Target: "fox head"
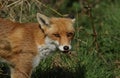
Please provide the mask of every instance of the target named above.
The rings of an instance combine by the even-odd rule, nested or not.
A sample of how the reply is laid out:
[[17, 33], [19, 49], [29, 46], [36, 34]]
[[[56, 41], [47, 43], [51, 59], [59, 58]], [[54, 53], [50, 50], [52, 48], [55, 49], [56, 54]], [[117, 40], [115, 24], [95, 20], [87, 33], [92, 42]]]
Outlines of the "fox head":
[[53, 41], [53, 44], [55, 44], [59, 50], [65, 52], [69, 52], [69, 51], [71, 48], [71, 40], [73, 39], [74, 35], [74, 30], [75, 32], [73, 25], [75, 21], [75, 19], [71, 18], [60, 18], [52, 17], [50, 18], [42, 14], [38, 13], [37, 14], [37, 20], [40, 25], [40, 27], [44, 32], [47, 38], [48, 38]]

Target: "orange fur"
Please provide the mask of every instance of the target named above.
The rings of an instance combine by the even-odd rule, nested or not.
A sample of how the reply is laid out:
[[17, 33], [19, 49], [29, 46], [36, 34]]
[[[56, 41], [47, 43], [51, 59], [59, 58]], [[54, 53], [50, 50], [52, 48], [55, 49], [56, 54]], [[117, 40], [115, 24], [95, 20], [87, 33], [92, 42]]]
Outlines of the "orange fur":
[[[65, 18], [49, 18], [49, 26], [51, 27], [45, 26], [45, 21], [47, 24], [46, 19], [47, 18], [46, 16], [44, 20], [44, 16], [43, 14], [43, 18], [41, 14], [41, 18], [42, 17], [44, 21], [45, 20], [42, 24], [38, 17], [38, 22], [40, 23], [22, 23], [12, 22], [8, 20], [2, 19], [0, 17], [0, 57], [4, 59], [5, 59], [6, 62], [10, 64], [11, 68], [11, 78], [30, 78], [31, 73], [33, 69], [33, 62], [35, 57], [39, 54], [38, 50], [38, 46], [47, 45], [45, 39], [46, 41], [46, 36], [55, 41], [59, 42], [59, 45], [63, 45], [63, 44], [67, 45], [70, 44], [70, 40], [71, 40], [73, 36], [69, 37], [67, 37], [65, 33], [72, 32], [72, 33], [74, 32], [74, 28], [72, 27], [73, 23], [71, 19]], [[60, 34], [61, 37], [60, 38], [56, 38], [53, 34], [54, 33]], [[40, 51], [42, 51], [41, 49]]]

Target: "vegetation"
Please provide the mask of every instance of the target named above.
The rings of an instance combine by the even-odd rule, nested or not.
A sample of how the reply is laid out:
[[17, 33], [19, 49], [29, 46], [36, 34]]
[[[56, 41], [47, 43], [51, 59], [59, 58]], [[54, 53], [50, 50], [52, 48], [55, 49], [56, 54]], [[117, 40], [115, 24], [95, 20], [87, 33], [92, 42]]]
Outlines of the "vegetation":
[[[73, 47], [72, 51], [68, 54], [64, 54], [58, 51], [56, 52], [51, 56], [41, 62], [37, 68], [33, 71], [32, 78], [120, 78], [120, 8], [120, 4], [119, 6], [120, 0], [68, 0], [18, 0], [0, 0], [0, 17], [12, 20], [12, 21], [27, 22], [37, 22], [36, 19], [36, 13], [38, 12], [42, 13], [51, 17], [52, 16], [64, 17], [64, 15], [69, 14], [74, 14], [76, 18], [76, 21], [75, 26], [76, 32], [75, 37], [72, 43]], [[0, 63], [0, 78], [10, 78], [9, 75], [10, 72], [7, 65], [3, 63]]]

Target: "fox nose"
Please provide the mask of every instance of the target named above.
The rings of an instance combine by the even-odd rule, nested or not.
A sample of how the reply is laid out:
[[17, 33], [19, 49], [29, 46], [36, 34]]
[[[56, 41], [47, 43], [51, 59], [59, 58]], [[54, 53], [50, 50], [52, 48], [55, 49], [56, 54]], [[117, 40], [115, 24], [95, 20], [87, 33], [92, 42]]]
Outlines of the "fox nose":
[[64, 53], [68, 53], [71, 48], [71, 45], [62, 45], [58, 47], [60, 51], [62, 51]]
[[64, 50], [69, 50], [69, 46], [64, 46], [64, 48], [63, 46]]

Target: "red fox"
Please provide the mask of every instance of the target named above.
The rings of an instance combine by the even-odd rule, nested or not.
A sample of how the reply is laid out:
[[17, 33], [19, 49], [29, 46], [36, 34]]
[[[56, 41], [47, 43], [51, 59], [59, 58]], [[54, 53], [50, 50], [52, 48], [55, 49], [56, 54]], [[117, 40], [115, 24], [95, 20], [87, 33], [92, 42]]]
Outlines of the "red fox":
[[22, 23], [14, 22], [0, 18], [0, 59], [5, 61], [6, 62], [10, 65], [11, 73], [11, 78], [30, 78], [32, 71], [35, 67], [39, 64], [40, 60], [46, 57], [56, 49], [58, 49], [63, 52], [68, 53], [71, 48], [71, 40], [73, 39], [74, 35], [74, 31], [75, 31], [73, 26], [75, 19], [71, 18], [65, 18], [51, 17], [51, 18], [39, 13], [37, 13], [37, 19], [38, 23]]

